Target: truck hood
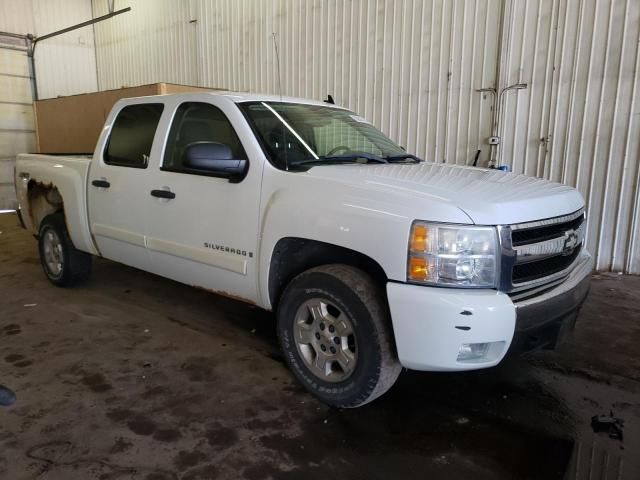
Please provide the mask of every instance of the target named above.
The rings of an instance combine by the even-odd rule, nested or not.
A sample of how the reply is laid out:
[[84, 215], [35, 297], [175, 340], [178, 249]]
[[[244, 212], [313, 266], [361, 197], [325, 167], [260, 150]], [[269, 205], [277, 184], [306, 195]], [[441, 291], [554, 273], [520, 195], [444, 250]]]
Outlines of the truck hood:
[[523, 175], [488, 169], [432, 163], [385, 165], [374, 164], [354, 165], [331, 165], [314, 167], [307, 172], [310, 176], [352, 185], [356, 187], [374, 189], [391, 194], [414, 197], [416, 201], [441, 202], [456, 206], [467, 214], [473, 223], [487, 225], [521, 223], [564, 215], [578, 210], [584, 206], [584, 201], [580, 193], [572, 187], [549, 181]]

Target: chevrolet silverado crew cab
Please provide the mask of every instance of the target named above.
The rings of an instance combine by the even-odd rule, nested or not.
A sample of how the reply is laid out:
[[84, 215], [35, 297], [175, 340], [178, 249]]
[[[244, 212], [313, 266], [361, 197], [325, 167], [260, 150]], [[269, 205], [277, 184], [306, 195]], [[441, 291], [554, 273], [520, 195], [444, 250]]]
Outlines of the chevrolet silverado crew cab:
[[495, 366], [511, 350], [554, 345], [570, 331], [588, 291], [593, 261], [583, 245], [585, 223], [584, 200], [575, 189], [548, 181], [500, 171], [425, 162], [401, 148], [356, 113], [337, 106], [309, 100], [245, 94], [191, 93], [120, 100], [109, 114], [92, 157], [22, 154], [17, 158], [15, 182], [23, 225], [37, 236], [42, 266], [52, 284], [70, 286], [89, 277], [92, 256], [99, 256], [276, 311], [279, 341], [287, 362], [297, 379], [324, 403], [354, 408], [380, 396], [394, 384], [402, 368], [430, 371], [461, 371]]

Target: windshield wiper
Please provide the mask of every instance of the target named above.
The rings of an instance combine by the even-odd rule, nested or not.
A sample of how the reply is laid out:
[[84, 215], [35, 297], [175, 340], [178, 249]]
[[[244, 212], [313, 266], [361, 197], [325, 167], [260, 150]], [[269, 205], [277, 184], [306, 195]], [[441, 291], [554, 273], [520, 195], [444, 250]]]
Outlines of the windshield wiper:
[[395, 163], [403, 161], [409, 159], [414, 161], [414, 163], [419, 163], [424, 162], [424, 160], [412, 154], [405, 153], [407, 154], [392, 155], [385, 157], [388, 162], [391, 163]]
[[361, 163], [389, 163], [385, 158], [369, 153], [364, 152], [362, 153], [358, 153], [338, 155], [324, 156], [317, 159], [312, 159], [295, 162], [292, 166], [314, 165], [319, 165], [324, 163], [328, 164], [347, 163], [360, 163], [357, 159], [363, 159], [367, 161]]

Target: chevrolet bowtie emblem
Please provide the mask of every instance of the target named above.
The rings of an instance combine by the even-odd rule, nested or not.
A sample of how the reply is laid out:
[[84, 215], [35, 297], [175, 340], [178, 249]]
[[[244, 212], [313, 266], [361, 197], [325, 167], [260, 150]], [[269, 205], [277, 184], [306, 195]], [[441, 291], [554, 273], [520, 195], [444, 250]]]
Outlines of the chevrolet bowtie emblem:
[[562, 255], [567, 256], [572, 254], [578, 244], [578, 236], [575, 230], [571, 229], [564, 232], [564, 239], [565, 237], [562, 253]]

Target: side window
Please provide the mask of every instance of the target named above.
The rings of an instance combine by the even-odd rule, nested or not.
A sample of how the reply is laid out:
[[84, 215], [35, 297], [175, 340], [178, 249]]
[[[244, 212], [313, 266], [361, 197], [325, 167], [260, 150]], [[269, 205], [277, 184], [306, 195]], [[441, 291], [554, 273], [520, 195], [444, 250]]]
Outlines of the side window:
[[104, 153], [105, 164], [135, 168], [146, 168], [151, 150], [154, 136], [164, 107], [164, 104], [138, 104], [124, 107], [118, 114], [113, 124], [107, 146]]
[[185, 151], [190, 145], [200, 142], [214, 142], [224, 144], [230, 147], [235, 159], [246, 159], [246, 155], [239, 139], [231, 124], [223, 112], [218, 108], [208, 103], [192, 102], [186, 102], [179, 106], [174, 117], [167, 141], [162, 169], [176, 172], [193, 173], [183, 165]]

